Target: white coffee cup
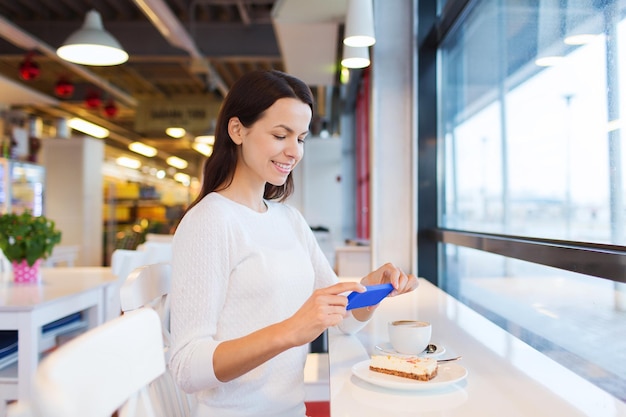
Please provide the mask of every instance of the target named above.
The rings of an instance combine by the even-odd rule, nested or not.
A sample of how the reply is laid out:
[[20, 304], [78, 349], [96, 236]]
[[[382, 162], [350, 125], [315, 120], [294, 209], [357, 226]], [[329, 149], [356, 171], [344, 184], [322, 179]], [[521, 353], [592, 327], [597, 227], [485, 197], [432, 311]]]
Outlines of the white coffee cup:
[[399, 353], [416, 355], [424, 351], [431, 340], [432, 328], [431, 324], [425, 321], [411, 320], [400, 320], [388, 322], [388, 332], [391, 344], [395, 351]]

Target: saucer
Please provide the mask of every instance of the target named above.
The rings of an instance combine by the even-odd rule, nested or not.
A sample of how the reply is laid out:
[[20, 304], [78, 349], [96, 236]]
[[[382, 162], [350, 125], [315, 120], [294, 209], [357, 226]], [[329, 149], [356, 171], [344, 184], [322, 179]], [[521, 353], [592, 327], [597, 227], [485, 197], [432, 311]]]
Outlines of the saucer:
[[[382, 344], [375, 347], [377, 351], [393, 355], [400, 356], [415, 356], [415, 355], [411, 355], [398, 352], [393, 348], [390, 342], [387, 342]], [[417, 355], [423, 357], [437, 357], [445, 353], [446, 350], [445, 347], [438, 343], [434, 342], [432, 343], [437, 346], [437, 350], [431, 353], [427, 353], [423, 352]]]

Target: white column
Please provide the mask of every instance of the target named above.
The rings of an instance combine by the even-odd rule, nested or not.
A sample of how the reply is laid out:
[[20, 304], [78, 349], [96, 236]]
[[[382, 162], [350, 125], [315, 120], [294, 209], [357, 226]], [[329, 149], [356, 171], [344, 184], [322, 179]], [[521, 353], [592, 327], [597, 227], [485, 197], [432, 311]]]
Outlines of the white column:
[[371, 188], [370, 232], [372, 256], [372, 267], [376, 268], [386, 262], [392, 262], [407, 272], [416, 272], [417, 189], [416, 176], [416, 151], [417, 147], [415, 99], [416, 95], [415, 66], [416, 38], [414, 24], [417, 18], [412, 1], [374, 0], [374, 13], [376, 44], [371, 48], [372, 64], [371, 134], [370, 142]]

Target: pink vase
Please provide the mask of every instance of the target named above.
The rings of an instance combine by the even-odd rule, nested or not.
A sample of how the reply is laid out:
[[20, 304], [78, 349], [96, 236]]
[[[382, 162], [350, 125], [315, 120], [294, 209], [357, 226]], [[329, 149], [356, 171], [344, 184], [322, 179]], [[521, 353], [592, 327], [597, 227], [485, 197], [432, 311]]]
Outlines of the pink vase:
[[19, 283], [38, 283], [40, 278], [39, 269], [41, 263], [41, 259], [38, 259], [31, 267], [26, 260], [19, 261], [12, 261], [14, 280], [14, 282]]

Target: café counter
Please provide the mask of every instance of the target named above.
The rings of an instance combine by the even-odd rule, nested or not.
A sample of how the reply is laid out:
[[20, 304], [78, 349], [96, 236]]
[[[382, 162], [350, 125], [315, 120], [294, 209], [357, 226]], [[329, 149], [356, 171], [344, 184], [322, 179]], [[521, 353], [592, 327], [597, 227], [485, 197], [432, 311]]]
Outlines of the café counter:
[[[372, 320], [360, 331], [353, 335], [347, 335], [334, 328], [329, 330], [330, 402], [332, 417], [455, 416], [473, 417], [500, 416], [582, 416], [609, 417], [626, 416], [626, 403], [597, 387], [478, 314], [424, 279], [420, 279], [419, 288], [412, 293], [385, 299], [379, 306]], [[440, 359], [461, 355], [463, 359], [446, 365], [441, 363], [438, 377], [417, 386], [414, 381], [406, 380], [408, 384], [384, 381], [379, 378], [394, 378], [362, 369], [372, 353], [379, 353], [376, 347], [388, 348], [387, 324], [390, 320], [416, 319], [432, 322], [432, 342], [442, 348]]]

